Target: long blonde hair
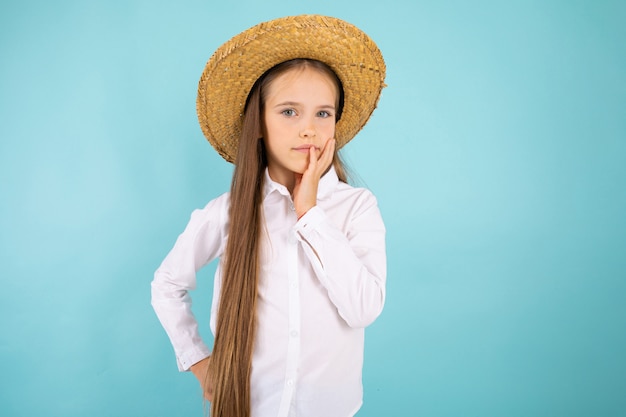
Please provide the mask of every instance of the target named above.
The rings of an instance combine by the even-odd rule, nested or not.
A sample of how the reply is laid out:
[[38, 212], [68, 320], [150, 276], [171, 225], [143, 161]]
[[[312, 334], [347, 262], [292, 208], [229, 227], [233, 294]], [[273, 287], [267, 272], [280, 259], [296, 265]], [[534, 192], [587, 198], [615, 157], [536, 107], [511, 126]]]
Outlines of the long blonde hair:
[[[252, 369], [252, 358], [255, 338], [257, 289], [259, 272], [259, 245], [263, 219], [262, 207], [264, 174], [267, 164], [266, 150], [262, 139], [265, 95], [269, 86], [279, 75], [296, 68], [311, 68], [329, 76], [337, 86], [337, 121], [340, 117], [343, 104], [343, 90], [340, 81], [332, 70], [322, 62], [305, 59], [296, 59], [279, 64], [260, 77], [250, 91], [244, 113], [243, 126], [231, 185], [228, 239], [224, 256], [224, 265], [215, 339], [209, 372], [214, 382], [213, 400], [211, 406], [211, 417], [250, 417], [250, 377]], [[333, 164], [341, 181], [347, 182], [346, 171], [339, 155], [335, 153]]]

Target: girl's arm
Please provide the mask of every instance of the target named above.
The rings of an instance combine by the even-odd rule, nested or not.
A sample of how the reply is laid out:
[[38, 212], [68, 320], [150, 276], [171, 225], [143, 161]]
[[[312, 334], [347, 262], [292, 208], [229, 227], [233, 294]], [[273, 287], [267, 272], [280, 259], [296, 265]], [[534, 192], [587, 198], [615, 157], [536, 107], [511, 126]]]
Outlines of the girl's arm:
[[386, 263], [385, 240], [385, 229], [375, 197], [368, 191], [363, 190], [353, 203], [354, 207], [343, 229], [339, 229], [319, 206], [312, 207], [296, 224], [295, 231], [322, 285], [327, 289], [329, 298], [348, 325], [352, 327], [365, 327], [373, 322], [382, 311], [385, 299]]
[[196, 289], [196, 272], [210, 261], [220, 256], [223, 251], [223, 244], [225, 240], [228, 198], [226, 194], [209, 203], [204, 209], [194, 211], [188, 224], [184, 231], [178, 238], [174, 246], [155, 273], [151, 286], [152, 290], [152, 305], [172, 344], [176, 355], [179, 370], [186, 370], [208, 356], [210, 352], [200, 336], [197, 322], [192, 311], [192, 301], [188, 291]]

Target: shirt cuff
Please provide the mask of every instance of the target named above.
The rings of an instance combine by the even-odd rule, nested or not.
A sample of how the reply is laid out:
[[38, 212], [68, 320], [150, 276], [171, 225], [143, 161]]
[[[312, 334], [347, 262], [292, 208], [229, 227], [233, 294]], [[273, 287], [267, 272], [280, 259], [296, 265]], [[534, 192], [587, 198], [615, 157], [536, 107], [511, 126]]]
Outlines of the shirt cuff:
[[182, 355], [177, 355], [177, 363], [179, 371], [188, 371], [192, 365], [204, 359], [210, 355], [210, 351], [205, 347], [198, 347]]
[[294, 232], [302, 232], [306, 234], [306, 231], [315, 229], [321, 223], [326, 220], [326, 214], [319, 206], [315, 206], [310, 209], [299, 219], [294, 227]]

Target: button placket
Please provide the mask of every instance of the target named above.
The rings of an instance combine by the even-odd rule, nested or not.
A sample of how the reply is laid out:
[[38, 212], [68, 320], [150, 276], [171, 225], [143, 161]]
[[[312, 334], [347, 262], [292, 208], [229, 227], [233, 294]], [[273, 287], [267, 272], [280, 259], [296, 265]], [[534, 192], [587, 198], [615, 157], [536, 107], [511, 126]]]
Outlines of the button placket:
[[288, 303], [289, 313], [288, 324], [289, 332], [287, 342], [287, 354], [285, 380], [285, 387], [282, 396], [278, 416], [288, 416], [290, 406], [296, 393], [297, 381], [297, 372], [300, 354], [300, 303], [298, 263], [298, 241], [295, 230], [291, 229], [288, 233], [287, 259], [288, 267]]

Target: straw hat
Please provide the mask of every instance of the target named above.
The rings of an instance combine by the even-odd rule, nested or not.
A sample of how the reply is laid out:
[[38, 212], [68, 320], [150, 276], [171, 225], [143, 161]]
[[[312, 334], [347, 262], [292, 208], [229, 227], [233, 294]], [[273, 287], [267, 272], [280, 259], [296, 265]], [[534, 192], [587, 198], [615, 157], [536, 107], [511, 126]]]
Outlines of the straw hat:
[[344, 91], [344, 106], [341, 118], [336, 126], [337, 149], [341, 148], [355, 136], [367, 122], [376, 106], [383, 88], [386, 68], [381, 52], [373, 41], [362, 31], [353, 25], [336, 18], [317, 15], [302, 15], [281, 18], [259, 24], [237, 35], [218, 48], [206, 65], [199, 82], [197, 101], [198, 118], [204, 135], [221, 156], [229, 162], [235, 161], [242, 125], [244, 108], [248, 94], [256, 80], [269, 69], [282, 62], [298, 58], [318, 59], [330, 66], [342, 82]]

